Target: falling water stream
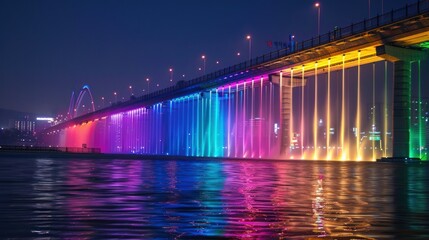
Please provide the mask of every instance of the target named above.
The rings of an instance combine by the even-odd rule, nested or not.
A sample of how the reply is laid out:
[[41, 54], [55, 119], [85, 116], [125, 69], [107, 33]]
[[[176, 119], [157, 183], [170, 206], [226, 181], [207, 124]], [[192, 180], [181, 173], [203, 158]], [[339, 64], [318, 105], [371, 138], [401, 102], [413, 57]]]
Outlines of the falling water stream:
[[[391, 149], [391, 110], [389, 95], [393, 84], [388, 71], [388, 63], [384, 60], [384, 71], [376, 71], [378, 63], [363, 65], [369, 57], [357, 52], [328, 59], [322, 59], [314, 63], [286, 69], [267, 75], [241, 79], [221, 86], [147, 106], [113, 114], [55, 131], [51, 134], [54, 145], [78, 147], [85, 143], [88, 147], [99, 147], [102, 152], [191, 156], [232, 157], [239, 158], [263, 158], [333, 160], [374, 160], [382, 156], [389, 156]], [[414, 156], [421, 156], [424, 143], [422, 111], [420, 107], [417, 115], [419, 120], [410, 140]], [[418, 88], [418, 102], [421, 103], [420, 62], [417, 66]], [[377, 79], [384, 79], [384, 84]]]

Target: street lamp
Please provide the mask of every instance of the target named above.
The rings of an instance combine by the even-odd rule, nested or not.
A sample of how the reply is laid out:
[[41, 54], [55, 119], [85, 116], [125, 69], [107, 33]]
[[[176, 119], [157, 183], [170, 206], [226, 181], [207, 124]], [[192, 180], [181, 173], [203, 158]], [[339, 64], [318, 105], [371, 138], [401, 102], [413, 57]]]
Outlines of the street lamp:
[[169, 69], [170, 75], [170, 82], [173, 82], [173, 69], [171, 68]]
[[240, 52], [236, 52], [238, 53], [235, 55], [240, 56], [241, 55]]
[[147, 90], [149, 94], [149, 78], [146, 78], [147, 84]]
[[130, 90], [130, 94], [133, 95], [132, 86], [130, 84], [129, 88]]
[[203, 56], [201, 57], [203, 60], [203, 73], [205, 76], [206, 70], [206, 59], [205, 55], [201, 55]]
[[103, 97], [101, 97], [102, 103], [102, 107], [105, 107], [105, 98]]
[[115, 100], [116, 103], [117, 101], [117, 92], [114, 92]]
[[315, 3], [315, 6], [318, 10], [318, 19], [317, 23], [318, 21], [317, 27], [318, 25], [318, 36], [320, 36], [320, 11], [321, 7], [320, 3], [316, 2], [318, 3]]
[[252, 39], [250, 35], [247, 35], [246, 39], [249, 40], [249, 61], [250, 61], [252, 56], [251, 51]]
[[371, 18], [371, 2], [372, 1], [368, 0], [368, 18]]

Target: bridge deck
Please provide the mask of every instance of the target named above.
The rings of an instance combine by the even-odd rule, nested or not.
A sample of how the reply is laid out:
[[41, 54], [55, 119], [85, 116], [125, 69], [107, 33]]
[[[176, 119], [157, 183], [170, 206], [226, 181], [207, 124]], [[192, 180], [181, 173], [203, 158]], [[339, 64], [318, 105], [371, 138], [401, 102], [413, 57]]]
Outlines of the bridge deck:
[[322, 70], [328, 66], [328, 60], [330, 59], [331, 70], [334, 71], [342, 68], [343, 55], [346, 69], [357, 65], [358, 51], [360, 51], [360, 65], [385, 60], [376, 56], [375, 48], [380, 45], [387, 44], [412, 48], [425, 48], [429, 39], [429, 0], [423, 0], [416, 3], [363, 21], [313, 38], [296, 44], [294, 51], [288, 48], [269, 53], [258, 57], [188, 81], [180, 82], [176, 85], [124, 102], [87, 114], [59, 124], [47, 130], [49, 131], [61, 129], [67, 126], [89, 121], [109, 115], [138, 107], [149, 106], [156, 103], [218, 87], [230, 83], [254, 77], [265, 77], [276, 72], [283, 71], [286, 77], [290, 74], [291, 69], [301, 70], [304, 65], [306, 77], [313, 75], [316, 61], [318, 69]]

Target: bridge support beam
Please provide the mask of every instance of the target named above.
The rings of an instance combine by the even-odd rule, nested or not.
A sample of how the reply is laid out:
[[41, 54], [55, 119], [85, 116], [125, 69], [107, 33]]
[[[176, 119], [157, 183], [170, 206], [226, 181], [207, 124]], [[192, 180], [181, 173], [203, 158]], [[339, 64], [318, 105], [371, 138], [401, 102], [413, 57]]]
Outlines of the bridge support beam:
[[411, 63], [414, 61], [422, 60], [427, 57], [427, 53], [422, 51], [411, 49], [407, 49], [395, 46], [383, 45], [376, 48], [377, 56], [381, 57], [389, 61], [394, 62], [394, 76], [393, 107], [393, 157], [401, 158], [410, 156], [410, 138], [411, 116]]

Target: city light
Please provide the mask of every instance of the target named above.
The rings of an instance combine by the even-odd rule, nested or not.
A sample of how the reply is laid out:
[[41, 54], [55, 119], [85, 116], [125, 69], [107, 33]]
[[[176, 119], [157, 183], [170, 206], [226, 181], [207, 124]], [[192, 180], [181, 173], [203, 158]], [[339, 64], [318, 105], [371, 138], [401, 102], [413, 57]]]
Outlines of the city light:
[[37, 117], [36, 120], [39, 121], [54, 121], [54, 118], [50, 117]]

